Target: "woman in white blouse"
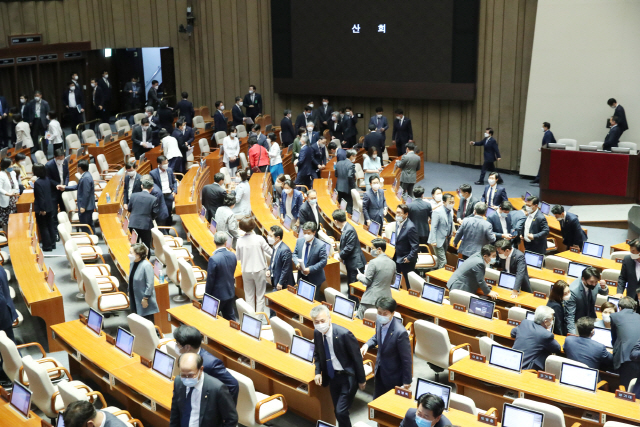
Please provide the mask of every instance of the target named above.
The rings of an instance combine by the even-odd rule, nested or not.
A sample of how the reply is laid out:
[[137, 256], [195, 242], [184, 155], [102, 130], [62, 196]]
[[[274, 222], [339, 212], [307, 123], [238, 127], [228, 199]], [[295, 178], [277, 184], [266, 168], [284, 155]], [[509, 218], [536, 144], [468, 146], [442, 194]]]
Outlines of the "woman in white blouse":
[[431, 205], [432, 209], [433, 210], [441, 206], [442, 206], [443, 190], [439, 187], [434, 187], [431, 193], [433, 198], [428, 200]]
[[238, 156], [240, 151], [240, 142], [237, 136], [236, 128], [233, 126], [231, 126], [229, 136], [225, 137], [222, 142], [223, 148], [223, 161], [225, 165], [228, 169], [231, 176], [235, 176], [239, 162]]
[[12, 162], [9, 157], [6, 157], [0, 161], [0, 224], [5, 232], [8, 231], [8, 225], [9, 215], [16, 211], [16, 202], [19, 195], [19, 184], [15, 172], [7, 170], [11, 167]]
[[176, 138], [169, 135], [166, 130], [163, 129], [159, 131], [159, 137], [161, 140], [164, 155], [168, 159], [169, 163], [169, 167], [175, 172], [180, 173], [184, 173], [183, 166], [183, 156], [181, 151], [180, 151], [178, 142]]
[[255, 234], [256, 223], [252, 217], [241, 219], [239, 226], [246, 234], [238, 239], [236, 250], [236, 256], [241, 265], [243, 284], [245, 295], [245, 299], [249, 306], [257, 312], [264, 312], [265, 308], [265, 294], [267, 283], [267, 264], [265, 258], [265, 253], [270, 257], [272, 254], [272, 249], [263, 237]]
[[269, 133], [267, 138], [267, 142], [270, 143], [269, 157], [270, 161], [270, 172], [274, 185], [278, 176], [284, 174], [282, 162], [281, 151], [280, 147], [276, 140], [276, 135], [273, 133]]
[[[53, 144], [53, 151], [59, 148], [62, 148], [63, 138], [63, 133], [59, 122], [57, 119], [57, 114], [54, 110], [50, 110], [47, 117], [49, 121], [48, 129], [45, 136], [46, 140], [51, 144]], [[48, 156], [48, 148], [49, 147], [45, 146], [44, 153]]]
[[[22, 148], [33, 148], [34, 146], [33, 141], [31, 137], [31, 132], [29, 124], [25, 121], [23, 119], [22, 115], [16, 113], [13, 117], [14, 123], [16, 123], [15, 131], [16, 135], [16, 143], [22, 143]], [[32, 154], [34, 151], [32, 149]]]
[[250, 188], [249, 181], [249, 177], [248, 170], [244, 169], [237, 172], [236, 176], [240, 181], [235, 188], [235, 193], [236, 203], [233, 209], [234, 214], [242, 216], [250, 216], [251, 214]]

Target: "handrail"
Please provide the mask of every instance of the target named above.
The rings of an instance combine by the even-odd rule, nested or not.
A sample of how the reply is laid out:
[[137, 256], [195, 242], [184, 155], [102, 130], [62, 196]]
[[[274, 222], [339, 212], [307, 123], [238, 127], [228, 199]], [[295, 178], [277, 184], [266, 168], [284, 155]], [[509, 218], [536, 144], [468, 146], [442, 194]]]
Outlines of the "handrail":
[[120, 116], [125, 115], [131, 115], [131, 113], [139, 113], [144, 112], [144, 109], [140, 108], [132, 110], [131, 110], [118, 113], [115, 115], [115, 119], [118, 120], [120, 119]]
[[96, 118], [96, 119], [78, 124], [76, 127], [76, 135], [80, 130], [80, 126], [82, 126], [85, 128], [87, 128], [83, 125], [92, 124], [90, 123], [100, 122], [101, 120], [100, 118]]

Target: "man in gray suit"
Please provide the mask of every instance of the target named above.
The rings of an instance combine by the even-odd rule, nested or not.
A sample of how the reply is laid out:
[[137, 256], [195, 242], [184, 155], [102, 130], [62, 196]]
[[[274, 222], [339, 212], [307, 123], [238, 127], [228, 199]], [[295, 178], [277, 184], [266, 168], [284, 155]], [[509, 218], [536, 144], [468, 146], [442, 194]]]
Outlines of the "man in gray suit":
[[436, 269], [443, 268], [446, 263], [446, 254], [452, 234], [454, 233], [453, 224], [453, 219], [454, 199], [451, 194], [445, 193], [442, 198], [443, 206], [434, 210], [432, 216], [431, 230], [428, 239], [428, 244], [434, 245], [437, 259]]
[[338, 208], [332, 214], [334, 222], [341, 231], [341, 235], [339, 247], [339, 251], [337, 258], [344, 263], [347, 271], [347, 284], [357, 282], [357, 273], [366, 266], [366, 261], [362, 252], [357, 232], [353, 226], [347, 222], [346, 213]]
[[482, 202], [477, 202], [474, 208], [474, 216], [467, 217], [463, 220], [462, 224], [458, 230], [453, 243], [457, 246], [461, 239], [463, 240], [458, 249], [458, 253], [463, 254], [463, 260], [478, 252], [485, 245], [495, 242], [495, 236], [492, 229], [492, 225], [483, 218], [487, 210], [487, 205]]
[[636, 360], [632, 360], [631, 355], [634, 346], [640, 339], [640, 315], [635, 312], [637, 304], [631, 297], [622, 297], [618, 304], [620, 311], [616, 313], [611, 314], [611, 329], [613, 349], [613, 361], [614, 367], [620, 375], [620, 384], [628, 388], [629, 383], [632, 379], [640, 377], [640, 361]]
[[385, 240], [381, 238], [376, 238], [371, 241], [374, 248], [371, 254], [374, 258], [369, 262], [363, 275], [361, 272], [357, 276], [357, 280], [361, 282], [366, 288], [361, 300], [357, 315], [358, 318], [362, 319], [366, 310], [370, 308], [375, 308], [376, 301], [382, 297], [391, 298], [391, 284], [395, 281], [396, 267], [396, 263], [385, 254], [387, 244]]
[[496, 250], [493, 245], [484, 245], [480, 252], [473, 255], [466, 260], [453, 274], [447, 283], [447, 289], [452, 290], [459, 289], [473, 294], [477, 293], [479, 287], [485, 296], [494, 299], [499, 295], [487, 285], [484, 278], [486, 269], [488, 266], [495, 262]]
[[429, 236], [429, 221], [432, 216], [432, 208], [431, 204], [423, 199], [424, 189], [422, 186], [416, 186], [413, 190], [415, 199], [408, 205], [409, 209], [409, 218], [414, 224], [418, 232], [420, 244], [427, 244]]
[[[147, 178], [142, 180], [142, 191], [131, 195], [128, 206], [128, 210], [130, 214], [129, 219], [129, 228], [131, 231], [135, 230], [138, 235], [139, 241], [145, 244], [147, 248], [151, 248], [151, 239], [152, 241], [151, 230], [153, 227], [153, 220], [159, 215], [160, 209], [157, 198], [150, 194], [154, 185], [153, 180]], [[148, 252], [147, 257], [150, 257]]]
[[406, 154], [403, 155], [400, 161], [396, 162], [395, 167], [402, 170], [400, 181], [402, 187], [404, 191], [408, 196], [413, 197], [413, 188], [417, 180], [417, 171], [420, 170], [421, 164], [421, 158], [414, 152], [415, 148], [415, 144], [411, 142], [406, 145]]
[[308, 281], [316, 286], [316, 292], [315, 299], [318, 300], [322, 294], [321, 288], [326, 279], [324, 269], [327, 263], [327, 256], [326, 247], [324, 242], [316, 238], [316, 225], [312, 222], [308, 222], [302, 225], [302, 235], [297, 239], [295, 250], [292, 256], [292, 261], [299, 271], [298, 276], [298, 280], [302, 279]]
[[91, 402], [83, 400], [79, 400], [69, 404], [64, 412], [64, 425], [67, 427], [83, 427], [88, 425], [88, 422], [92, 422], [93, 426], [108, 427], [126, 427], [126, 424], [110, 413], [102, 410], [97, 411]]
[[516, 276], [515, 283], [511, 295], [513, 299], [518, 296], [520, 291], [532, 293], [525, 256], [522, 252], [514, 248], [511, 241], [504, 239], [496, 242], [495, 246], [498, 254], [497, 267], [506, 272]]
[[513, 349], [518, 350], [523, 352], [523, 356], [522, 369], [527, 369], [544, 370], [547, 357], [553, 353], [559, 354], [561, 351], [561, 346], [556, 340], [551, 328], [554, 316], [554, 311], [550, 306], [543, 305], [536, 308], [533, 321], [524, 319], [520, 325], [512, 329], [510, 333], [511, 337], [515, 339]]
[[346, 209], [349, 214], [352, 214], [353, 202], [351, 194], [351, 189], [356, 189], [355, 168], [354, 162], [357, 154], [356, 150], [349, 149], [351, 150], [347, 150], [346, 159], [336, 163], [335, 168], [335, 175], [337, 179], [336, 188], [338, 192], [338, 203], [343, 199], [347, 201], [347, 207]]
[[582, 272], [581, 278], [577, 278], [570, 286], [571, 297], [565, 302], [566, 320], [569, 333], [577, 335], [575, 324], [576, 320], [586, 316], [596, 319], [595, 304], [597, 294], [608, 295], [608, 286], [604, 280], [601, 280], [600, 272], [594, 267], [587, 267]]
[[480, 201], [472, 195], [472, 187], [468, 184], [464, 184], [459, 187], [460, 204], [457, 213], [457, 221], [460, 225], [465, 217], [473, 215], [474, 209], [475, 204]]

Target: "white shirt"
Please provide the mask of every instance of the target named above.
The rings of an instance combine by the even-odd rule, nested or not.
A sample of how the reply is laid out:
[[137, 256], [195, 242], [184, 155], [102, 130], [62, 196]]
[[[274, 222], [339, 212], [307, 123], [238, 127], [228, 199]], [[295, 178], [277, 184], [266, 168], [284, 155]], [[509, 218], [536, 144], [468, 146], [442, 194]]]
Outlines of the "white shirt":
[[311, 209], [313, 213], [317, 224], [319, 224], [319, 220], [318, 209], [317, 202], [315, 206], [310, 204]]
[[506, 218], [503, 218], [500, 214], [499, 216], [500, 224], [501, 224], [503, 232], [503, 234], [507, 234], [509, 232], [507, 226], [506, 222]]
[[168, 174], [167, 171], [160, 169], [159, 172], [161, 180], [162, 193], [165, 194], [169, 194], [173, 192], [169, 186]]
[[490, 186], [487, 196], [487, 202], [488, 206], [494, 206], [493, 202], [493, 198], [494, 199], [497, 187], [497, 184], [494, 184], [494, 186]]
[[40, 118], [41, 105], [41, 101], [37, 101], [35, 104], [35, 113], [36, 117]]
[[636, 265], [636, 272], [637, 280], [640, 280], [640, 263], [636, 261], [635, 263]]
[[285, 203], [285, 210], [286, 214], [291, 215], [292, 202], [294, 197], [294, 194], [292, 190], [291, 194], [287, 194], [287, 197]]
[[[193, 389], [191, 396], [191, 413], [189, 421], [189, 427], [199, 427], [200, 425], [199, 419], [201, 399], [203, 385], [203, 381], [204, 377], [202, 376], [201, 378]], [[187, 396], [188, 396], [190, 388], [185, 386], [186, 390], [185, 391]]]
[[129, 200], [131, 198], [132, 192], [134, 185], [134, 181], [135, 183], [136, 176], [133, 177], [129, 176], [129, 181], [128, 196]]
[[76, 108], [77, 105], [75, 95], [75, 91], [70, 91], [69, 93], [68, 100], [68, 104], [69, 108]]
[[274, 141], [272, 141], [272, 144], [268, 153], [270, 161], [270, 166], [274, 166], [282, 163], [281, 152], [279, 145]]
[[104, 77], [103, 76], [103, 81], [106, 83], [107, 87], [110, 87], [110, 83], [108, 79]]
[[334, 371], [342, 371], [343, 368], [336, 356], [334, 352], [333, 343], [333, 326], [332, 324], [326, 334], [327, 341], [329, 349], [328, 350]]
[[57, 144], [63, 144], [63, 139], [62, 137], [63, 133], [60, 124], [55, 118], [49, 122], [46, 138], [52, 143]]
[[223, 139], [223, 147], [224, 153], [223, 162], [227, 164], [229, 163], [229, 157], [238, 157], [240, 151], [240, 147], [239, 140], [236, 136], [233, 140], [228, 136]]
[[62, 164], [58, 164], [57, 160], [56, 162], [56, 166], [58, 170], [60, 179], [60, 183], [63, 184], [64, 182], [63, 173], [63, 169], [64, 161]]
[[531, 241], [528, 237], [530, 230], [531, 225], [537, 211], [536, 211], [527, 216], [524, 227], [524, 238], [526, 242], [531, 242]]
[[513, 250], [512, 250], [508, 257], [505, 260], [505, 266], [507, 273], [512, 273], [510, 266], [511, 258], [513, 254]]
[[161, 141], [164, 153], [166, 157], [170, 160], [176, 157], [183, 157], [182, 153], [179, 148], [177, 139], [171, 136], [165, 136]]

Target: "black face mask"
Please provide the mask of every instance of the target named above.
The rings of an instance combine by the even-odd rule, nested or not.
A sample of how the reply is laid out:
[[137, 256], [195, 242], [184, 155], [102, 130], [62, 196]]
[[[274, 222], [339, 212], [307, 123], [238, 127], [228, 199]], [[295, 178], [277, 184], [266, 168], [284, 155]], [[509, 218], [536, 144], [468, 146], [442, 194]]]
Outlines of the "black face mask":
[[595, 289], [596, 286], [594, 286], [596, 285], [592, 286], [585, 282], [583, 282], [584, 286], [588, 289], [591, 290]]

